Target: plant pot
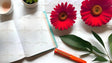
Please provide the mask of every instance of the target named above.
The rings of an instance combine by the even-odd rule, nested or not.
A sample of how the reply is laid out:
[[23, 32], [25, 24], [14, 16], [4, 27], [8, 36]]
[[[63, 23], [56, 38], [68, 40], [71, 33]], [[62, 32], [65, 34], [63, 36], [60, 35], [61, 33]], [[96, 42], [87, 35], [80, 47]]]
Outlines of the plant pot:
[[7, 15], [11, 13], [13, 11], [12, 6], [11, 0], [0, 0], [0, 15]]
[[33, 8], [37, 6], [37, 2], [30, 4], [27, 3], [23, 0], [22, 0], [24, 4], [27, 8]]

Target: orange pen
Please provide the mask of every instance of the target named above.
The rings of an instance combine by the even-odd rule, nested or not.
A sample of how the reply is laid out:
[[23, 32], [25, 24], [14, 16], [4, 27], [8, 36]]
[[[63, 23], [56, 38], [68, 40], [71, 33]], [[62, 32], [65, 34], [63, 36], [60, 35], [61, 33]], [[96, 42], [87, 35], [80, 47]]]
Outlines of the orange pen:
[[81, 58], [76, 57], [70, 54], [63, 51], [56, 48], [54, 52], [55, 53], [65, 57], [74, 61], [80, 63], [88, 63], [86, 61], [81, 59]]

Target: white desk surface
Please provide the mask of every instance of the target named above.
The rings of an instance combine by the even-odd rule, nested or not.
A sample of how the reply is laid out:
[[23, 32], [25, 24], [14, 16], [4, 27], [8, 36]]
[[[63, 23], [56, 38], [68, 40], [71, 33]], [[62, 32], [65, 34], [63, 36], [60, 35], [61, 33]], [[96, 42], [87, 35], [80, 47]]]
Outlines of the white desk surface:
[[[58, 36], [61, 34], [74, 34], [80, 36], [85, 39], [88, 40], [90, 40], [92, 43], [93, 44], [98, 47], [102, 49], [100, 50], [104, 50], [97, 44], [97, 41], [90, 33], [91, 30], [93, 30], [97, 32], [102, 36], [105, 36], [101, 38], [104, 38], [105, 45], [108, 46], [107, 43], [107, 37], [111, 34], [111, 30], [106, 30], [108, 29], [104, 26], [103, 26], [99, 28], [93, 28], [93, 29], [90, 27], [86, 25], [82, 22], [81, 25], [79, 25], [76, 23], [73, 27], [66, 31], [67, 30], [63, 31], [61, 31], [55, 30], [53, 27], [54, 34], [59, 47], [58, 48], [74, 55], [78, 57], [83, 54], [87, 53], [88, 52], [78, 51], [73, 49], [69, 47], [62, 42]], [[2, 16], [1, 20], [2, 22], [10, 20], [14, 20], [14, 21], [19, 19], [23, 17], [24, 16], [31, 14], [34, 15], [38, 14], [39, 11], [41, 11], [45, 10], [45, 4], [44, 0], [39, 0], [37, 8], [31, 9], [29, 9], [25, 8], [23, 2], [22, 4], [22, 0], [12, 0], [13, 4], [13, 13], [8, 16]], [[19, 61], [13, 62], [16, 63], [75, 63], [75, 62], [59, 56], [54, 54], [54, 51], [52, 50], [41, 54], [39, 54], [29, 58], [25, 58]], [[107, 62], [92, 62], [92, 61], [95, 57], [95, 56], [91, 54], [90, 56], [84, 58], [82, 58], [88, 62], [86, 63], [109, 63]], [[81, 19], [77, 19], [76, 21], [78, 22], [80, 20], [81, 22]], [[78, 29], [78, 27], [82, 27], [82, 31], [81, 29]], [[89, 37], [84, 37], [87, 35]], [[83, 31], [85, 32], [80, 32]], [[50, 1], [52, 0], [48, 0]], [[78, 0], [80, 1], [82, 0]], [[91, 38], [93, 39], [90, 39]]]

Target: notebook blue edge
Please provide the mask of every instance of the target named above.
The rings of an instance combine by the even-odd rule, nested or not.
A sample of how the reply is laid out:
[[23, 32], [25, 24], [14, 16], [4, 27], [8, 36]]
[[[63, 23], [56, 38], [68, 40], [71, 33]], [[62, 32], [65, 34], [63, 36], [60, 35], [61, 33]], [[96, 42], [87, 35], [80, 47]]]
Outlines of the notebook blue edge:
[[46, 11], [43, 11], [43, 12], [45, 15], [45, 17], [47, 20], [48, 25], [52, 36], [54, 43], [55, 41], [56, 49], [58, 46], [56, 40], [54, 36], [54, 34], [52, 28], [50, 24], [50, 22], [47, 15]]

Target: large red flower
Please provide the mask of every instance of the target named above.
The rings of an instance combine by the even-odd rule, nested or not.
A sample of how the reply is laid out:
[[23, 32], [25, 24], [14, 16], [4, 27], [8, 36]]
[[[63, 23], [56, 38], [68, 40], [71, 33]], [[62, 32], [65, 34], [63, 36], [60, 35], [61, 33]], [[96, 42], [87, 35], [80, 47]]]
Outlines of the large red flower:
[[51, 13], [50, 18], [51, 16], [50, 21], [51, 19], [51, 23], [56, 29], [63, 30], [70, 28], [70, 27], [74, 25], [72, 24], [76, 22], [74, 21], [76, 18], [76, 11], [74, 11], [75, 7], [74, 8], [72, 4], [67, 5], [67, 1], [65, 4], [63, 3], [57, 5]]
[[109, 23], [110, 18], [111, 20], [112, 14], [112, 0], [86, 0], [82, 2], [81, 11], [81, 15], [84, 22], [89, 25], [93, 27], [94, 26], [100, 26], [106, 24], [108, 21]]

